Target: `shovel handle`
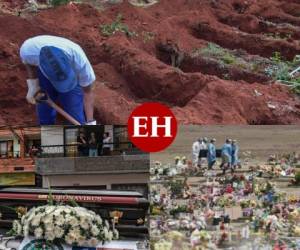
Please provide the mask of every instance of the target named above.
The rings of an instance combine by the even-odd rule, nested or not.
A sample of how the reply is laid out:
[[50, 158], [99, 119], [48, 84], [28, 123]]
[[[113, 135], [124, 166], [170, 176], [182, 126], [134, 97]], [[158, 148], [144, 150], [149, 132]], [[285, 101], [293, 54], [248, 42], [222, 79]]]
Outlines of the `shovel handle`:
[[42, 91], [37, 92], [35, 96], [35, 98], [36, 102], [41, 103], [45, 103], [47, 104], [54, 109], [59, 113], [66, 119], [74, 125], [81, 125], [80, 122], [79, 122], [66, 112], [60, 107], [51, 100], [46, 92], [41, 90]]
[[39, 90], [34, 96], [35, 99], [37, 103], [40, 103], [45, 102], [49, 99], [48, 95], [45, 91], [41, 90]]
[[74, 125], [79, 125], [80, 127], [81, 123], [79, 122], [71, 116], [60, 107], [56, 104], [50, 99], [48, 98], [45, 102], [51, 107], [57, 111], [59, 113], [66, 119]]

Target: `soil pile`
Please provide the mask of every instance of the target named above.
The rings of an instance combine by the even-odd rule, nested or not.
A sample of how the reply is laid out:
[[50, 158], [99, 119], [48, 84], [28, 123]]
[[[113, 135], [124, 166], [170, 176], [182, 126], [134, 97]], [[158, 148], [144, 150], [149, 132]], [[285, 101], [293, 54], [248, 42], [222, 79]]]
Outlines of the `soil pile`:
[[[159, 101], [171, 106], [179, 121], [183, 123], [210, 124], [300, 124], [300, 100], [289, 88], [273, 82], [271, 77], [264, 74], [262, 68], [277, 51], [282, 61], [290, 61], [300, 53], [300, 4], [295, 0], [286, 1], [274, 0], [261, 1], [253, 0], [244, 1], [230, 0], [171, 0], [162, 0], [147, 8], [136, 7], [125, 1], [118, 4], [110, 4], [106, 1], [92, 1], [88, 4], [73, 4], [31, 12], [26, 1], [2, 1], [0, 16], [0, 123], [27, 125], [36, 123], [34, 107], [26, 103], [26, 78], [25, 70], [19, 58], [19, 48], [23, 41], [32, 36], [43, 34], [48, 34], [66, 37], [80, 44], [86, 52], [93, 65], [97, 76], [96, 93], [96, 117], [99, 123], [126, 123], [128, 115], [134, 107], [145, 101]], [[171, 55], [166, 48], [176, 49], [184, 55], [177, 68], [173, 67]], [[212, 55], [203, 56], [203, 51], [208, 48], [213, 48]], [[222, 58], [213, 56], [216, 52], [214, 48], [222, 49]], [[251, 67], [246, 63], [251, 61]]]

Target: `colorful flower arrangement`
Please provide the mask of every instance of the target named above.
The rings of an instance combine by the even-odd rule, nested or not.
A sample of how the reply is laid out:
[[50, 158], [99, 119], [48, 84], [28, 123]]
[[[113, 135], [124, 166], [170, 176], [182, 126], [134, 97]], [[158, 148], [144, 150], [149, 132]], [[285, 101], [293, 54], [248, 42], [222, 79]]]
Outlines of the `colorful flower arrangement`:
[[185, 175], [191, 172], [195, 172], [195, 170], [192, 166], [192, 162], [188, 160], [185, 156], [181, 157], [177, 156], [173, 159], [176, 161], [172, 164], [165, 164], [163, 165], [160, 161], [156, 161], [151, 164], [150, 171], [151, 179], [153, 180], [169, 177], [167, 178], [173, 177], [179, 175]]
[[203, 230], [199, 231], [200, 230], [196, 229], [192, 232], [190, 239], [190, 240], [192, 247], [201, 246], [207, 246], [211, 240], [211, 236], [207, 231]]
[[259, 205], [258, 202], [252, 199], [243, 199], [239, 201], [240, 206], [243, 208], [255, 208]]
[[300, 199], [295, 195], [294, 194], [290, 194], [287, 198], [288, 202], [291, 203], [295, 203], [299, 201], [300, 203]]
[[292, 228], [294, 236], [296, 237], [300, 237], [300, 226], [298, 225], [293, 226], [293, 230]]
[[94, 247], [100, 243], [103, 242], [118, 238], [118, 231], [114, 229], [110, 230], [109, 224], [107, 221], [103, 221], [101, 217], [92, 211], [82, 207], [76, 207], [57, 205], [47, 205], [30, 209], [26, 214], [22, 216], [21, 220], [13, 222], [12, 234], [18, 236], [24, 236], [22, 237], [32, 236], [38, 239], [43, 239], [49, 241], [60, 241], [69, 245]]
[[293, 210], [293, 211], [289, 213], [288, 218], [290, 221], [296, 224], [299, 224], [300, 226], [300, 208], [296, 209]]
[[164, 171], [164, 167], [165, 168], [160, 161], [156, 161], [151, 165], [150, 170], [150, 174], [153, 175], [162, 175]]
[[182, 197], [183, 195], [184, 190], [185, 186], [185, 183], [181, 180], [173, 180], [168, 182], [168, 186], [166, 186], [170, 189], [172, 197]]
[[186, 213], [191, 211], [188, 211], [188, 207], [183, 205], [181, 206], [177, 206], [171, 209], [169, 213], [170, 215], [175, 216], [180, 213]]
[[154, 250], [172, 250], [172, 246], [173, 246], [172, 242], [166, 241], [167, 240], [162, 240], [154, 244]]
[[271, 232], [276, 232], [280, 235], [284, 235], [288, 233], [290, 237], [300, 237], [300, 228], [299, 224], [300, 218], [300, 214], [299, 212], [296, 208], [295, 210], [291, 212], [288, 216], [289, 220], [287, 221], [281, 218], [274, 215], [268, 215], [261, 217], [255, 217], [253, 220], [253, 224], [255, 232], [256, 231], [260, 230], [263, 232], [267, 233], [267, 235]]
[[267, 182], [263, 181], [265, 182], [260, 181], [256, 181], [254, 187], [254, 193], [257, 195], [262, 195], [274, 190], [275, 187], [274, 184], [268, 181]]
[[223, 195], [225, 196], [218, 197], [216, 204], [220, 207], [231, 207], [237, 204], [236, 203], [236, 202], [233, 196], [234, 195]]
[[281, 230], [283, 229], [283, 225], [281, 221], [277, 216], [273, 215], [269, 215], [264, 218], [263, 219], [263, 229], [267, 230], [265, 231], [274, 230]]
[[[202, 182], [197, 186], [195, 181], [187, 181], [187, 178], [191, 176], [198, 176], [193, 173], [189, 176], [187, 171], [185, 173], [185, 181], [180, 178], [168, 178], [167, 183], [164, 187], [167, 191], [163, 191], [169, 198], [168, 202], [160, 202], [161, 209], [165, 208], [163, 216], [156, 216], [160, 219], [155, 228], [159, 239], [164, 239], [154, 242], [158, 244], [155, 250], [184, 249], [179, 243], [189, 240], [189, 250], [217, 249], [216, 245], [223, 247], [231, 246], [237, 239], [241, 238], [246, 239], [250, 242], [253, 238], [257, 238], [263, 244], [267, 243], [268, 246], [273, 246], [279, 240], [291, 245], [295, 243], [293, 239], [286, 240], [286, 238], [300, 237], [300, 217], [299, 198], [293, 192], [287, 194], [281, 190], [281, 185], [277, 187], [274, 182], [264, 178], [260, 178], [259, 171], [264, 175], [268, 172], [272, 177], [277, 176], [293, 176], [295, 172], [289, 161], [282, 161], [272, 164], [268, 163], [264, 165], [252, 167], [252, 172], [244, 174], [230, 174], [219, 176], [215, 171], [207, 171], [202, 174], [206, 179], [206, 183]], [[216, 228], [220, 223], [227, 226], [224, 214], [230, 218], [232, 213], [235, 217], [235, 212], [239, 221], [249, 219], [251, 224], [235, 231], [230, 227]], [[179, 157], [175, 157], [175, 165], [169, 164], [170, 168], [176, 170], [176, 176], [185, 172], [181, 172], [175, 167], [187, 162]], [[177, 230], [182, 233], [176, 240], [166, 237], [163, 233]], [[202, 211], [205, 216], [204, 223], [199, 223], [199, 219]], [[214, 230], [207, 235], [206, 228], [210, 229], [211, 225]], [[204, 243], [210, 243], [216, 246], [211, 248]], [[224, 209], [237, 206], [241, 206], [242, 210], [240, 208]], [[188, 197], [192, 202], [190, 203], [186, 202]], [[164, 185], [167, 182], [158, 184]], [[235, 223], [235, 219], [230, 220]], [[206, 224], [210, 226], [201, 226]], [[214, 237], [209, 239], [210, 235]], [[184, 195], [189, 192], [188, 196]]]
[[200, 250], [217, 249], [214, 247], [216, 246], [211, 243], [211, 238], [209, 234], [205, 231], [201, 231], [195, 230], [193, 234], [194, 240], [190, 239], [192, 243], [185, 241], [185, 236], [183, 233], [176, 231], [170, 231], [162, 236], [165, 238], [155, 243], [153, 249], [156, 250], [172, 250], [176, 249], [185, 250]]
[[294, 167], [290, 165], [277, 163], [276, 164], [274, 163], [275, 164], [265, 165], [260, 165], [251, 168], [252, 171], [256, 171], [260, 173], [260, 176], [262, 176], [262, 174], [267, 174], [272, 177], [289, 176], [293, 176], [294, 174]]

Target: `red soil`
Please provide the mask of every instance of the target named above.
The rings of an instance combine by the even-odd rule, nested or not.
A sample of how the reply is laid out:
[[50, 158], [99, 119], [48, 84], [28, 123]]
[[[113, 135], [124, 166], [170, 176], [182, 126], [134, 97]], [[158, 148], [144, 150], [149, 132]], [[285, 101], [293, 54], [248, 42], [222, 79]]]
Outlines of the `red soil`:
[[[145, 101], [159, 101], [171, 106], [179, 121], [183, 123], [208, 124], [300, 124], [300, 100], [285, 87], [268, 83], [262, 79], [252, 75], [243, 77], [241, 72], [232, 71], [232, 80], [222, 80], [214, 69], [201, 69], [203, 64], [190, 64], [188, 58], [183, 64], [182, 71], [169, 65], [169, 58], [163, 60], [158, 56], [157, 45], [165, 42], [169, 38], [187, 54], [197, 48], [201, 48], [209, 42], [214, 42], [225, 48], [234, 49], [244, 49], [248, 54], [269, 57], [277, 50], [286, 58], [291, 59], [300, 52], [299, 36], [300, 22], [299, 12], [300, 6], [296, 0], [289, 1], [293, 7], [286, 6], [286, 1], [274, 0], [250, 0], [246, 1], [228, 0], [163, 0], [149, 8], [135, 8], [127, 2], [115, 5], [106, 5], [104, 10], [100, 11], [86, 4], [61, 6], [57, 8], [40, 11], [35, 14], [21, 14], [21, 17], [7, 12], [0, 14], [0, 123], [27, 125], [36, 123], [34, 107], [26, 103], [25, 98], [26, 93], [25, 72], [18, 55], [19, 47], [24, 40], [37, 34], [50, 34], [63, 36], [77, 42], [84, 48], [94, 67], [97, 76], [96, 93], [96, 119], [102, 123], [126, 123], [128, 115], [135, 106]], [[130, 31], [135, 31], [139, 36], [129, 37], [120, 32], [107, 38], [100, 33], [99, 25], [113, 22], [120, 12], [124, 18], [122, 22], [128, 25]], [[273, 32], [286, 32], [281, 23], [288, 23], [288, 30], [294, 34], [287, 40], [267, 39], [264, 33]], [[18, 8], [23, 8], [25, 1], [4, 1], [5, 8], [12, 13], [18, 13]], [[265, 21], [271, 21], [278, 24], [273, 27], [264, 27]], [[154, 35], [154, 39], [148, 39], [146, 31]]]

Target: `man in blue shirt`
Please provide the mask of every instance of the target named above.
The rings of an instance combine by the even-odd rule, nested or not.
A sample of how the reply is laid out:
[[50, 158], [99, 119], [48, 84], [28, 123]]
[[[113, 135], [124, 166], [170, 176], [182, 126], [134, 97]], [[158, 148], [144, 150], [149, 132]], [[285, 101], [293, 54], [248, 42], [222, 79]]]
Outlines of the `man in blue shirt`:
[[207, 157], [208, 165], [208, 169], [212, 169], [214, 164], [215, 164], [216, 160], [216, 149], [215, 145], [216, 139], [211, 139], [209, 144], [208, 145]]
[[226, 139], [225, 144], [223, 145], [221, 153], [222, 161], [220, 168], [223, 169], [223, 174], [225, 174], [227, 168], [230, 168], [231, 164], [232, 150], [231, 140], [230, 139]]
[[[27, 82], [28, 90], [26, 98], [29, 103], [36, 104], [35, 96], [41, 90], [45, 92], [54, 102], [59, 101], [65, 111], [82, 124], [94, 125], [96, 122], [93, 117], [94, 105], [93, 84], [95, 80], [95, 75], [92, 67], [89, 61], [81, 47], [75, 43], [67, 39], [61, 37], [46, 35], [41, 35], [26, 40], [22, 45], [20, 49], [20, 56], [26, 68], [28, 76]], [[56, 116], [56, 111], [45, 103], [37, 103], [37, 112], [40, 125], [51, 125], [55, 124]]]

